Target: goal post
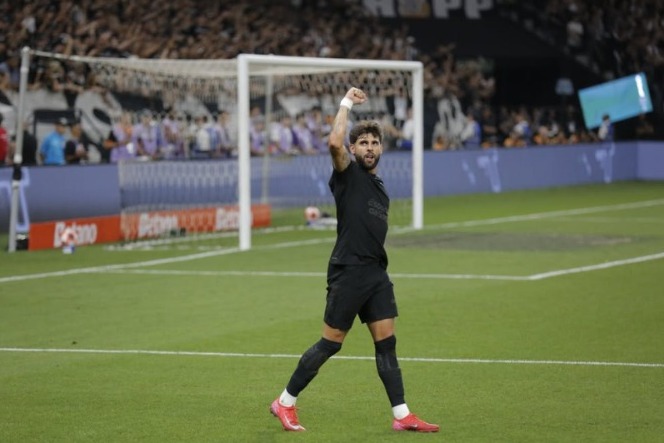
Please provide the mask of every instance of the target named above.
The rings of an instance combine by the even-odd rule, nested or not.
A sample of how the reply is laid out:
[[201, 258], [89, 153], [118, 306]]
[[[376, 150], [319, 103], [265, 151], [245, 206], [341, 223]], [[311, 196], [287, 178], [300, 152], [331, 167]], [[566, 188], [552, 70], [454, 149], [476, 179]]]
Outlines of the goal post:
[[[392, 205], [390, 219], [398, 207], [397, 225], [421, 230], [423, 223], [423, 64], [415, 61], [351, 59], [242, 54], [232, 60], [178, 60], [68, 56], [24, 48], [21, 73], [28, 73], [31, 61], [56, 61], [69, 66], [82, 64], [111, 96], [117, 93], [144, 97], [143, 103], [161, 103], [161, 108], [153, 111], [164, 114], [166, 106], [190, 105], [189, 98], [194, 98], [199, 109], [214, 108], [232, 113], [232, 130], [237, 148], [229, 158], [209, 160], [192, 159], [188, 153], [183, 157], [151, 162], [118, 162], [118, 166], [123, 220], [137, 220], [146, 211], [171, 211], [188, 213], [199, 226], [209, 227], [215, 216], [208, 212], [197, 212], [201, 205], [236, 211], [229, 223], [216, 223], [224, 230], [237, 229], [239, 250], [251, 249], [256, 206], [266, 206], [278, 210], [321, 204], [330, 209], [334, 206], [327, 185], [331, 164], [326, 148], [321, 144], [318, 155], [274, 156], [269, 140], [264, 143], [264, 156], [255, 156], [250, 136], [255, 120], [252, 113], [258, 102], [266, 112], [264, 122], [275, 122], [288, 113], [292, 118], [304, 108], [301, 102], [294, 108], [289, 100], [304, 97], [307, 106], [324, 108], [326, 117], [336, 114], [339, 102], [349, 87], [356, 86], [367, 90], [369, 101], [353, 110], [353, 118], [373, 118], [387, 109], [386, 98], [397, 86], [409, 97], [415, 123], [411, 152], [386, 152], [380, 169], [392, 198], [402, 205]], [[23, 75], [18, 99], [19, 123], [31, 107], [26, 105], [26, 75]], [[18, 137], [14, 162], [20, 171], [22, 140]], [[20, 210], [12, 203], [9, 227], [15, 227]], [[9, 252], [16, 245], [16, 229], [10, 229]], [[172, 192], [176, 183], [185, 183], [187, 192]], [[399, 182], [397, 195], [391, 195], [390, 182]], [[208, 200], [196, 200], [197, 208], [190, 196], [211, 196]], [[136, 240], [135, 227], [126, 240]], [[173, 180], [173, 173], [183, 175], [183, 179]], [[194, 116], [196, 112], [187, 107], [187, 116]], [[266, 127], [263, 132], [267, 141], [270, 129]], [[212, 197], [210, 189], [222, 189]]]
[[409, 72], [412, 77], [412, 100], [413, 118], [416, 123], [413, 140], [412, 155], [412, 227], [417, 230], [423, 228], [423, 66], [421, 62], [350, 59], [320, 58], [248, 54], [242, 54], [237, 57], [238, 99], [239, 173], [239, 206], [240, 210], [239, 247], [243, 251], [251, 248], [251, 209], [249, 131], [249, 78], [262, 72], [273, 72], [274, 67], [282, 67], [281, 72], [292, 72], [292, 67], [301, 72], [319, 69], [323, 72], [372, 69], [379, 70], [396, 70]]

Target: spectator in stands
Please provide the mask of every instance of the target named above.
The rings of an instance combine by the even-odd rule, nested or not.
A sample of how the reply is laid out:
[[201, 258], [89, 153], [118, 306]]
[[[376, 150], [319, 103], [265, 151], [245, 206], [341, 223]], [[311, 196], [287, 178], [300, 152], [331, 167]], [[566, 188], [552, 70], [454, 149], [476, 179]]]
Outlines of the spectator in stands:
[[269, 152], [268, 144], [265, 132], [265, 121], [263, 116], [255, 116], [250, 120], [250, 148], [251, 156], [262, 156]]
[[600, 141], [605, 142], [609, 142], [614, 140], [614, 127], [611, 121], [609, 114], [605, 114], [602, 116], [602, 120], [597, 132], [597, 136]]
[[549, 129], [543, 125], [539, 125], [533, 137], [533, 144], [538, 146], [545, 145], [554, 144], [549, 134]]
[[415, 123], [413, 115], [413, 111], [412, 107], [409, 107], [406, 112], [406, 117], [403, 123], [399, 132], [399, 138], [397, 142], [398, 148], [402, 150], [412, 150], [413, 144], [413, 140], [415, 133]]
[[[165, 116], [162, 120], [160, 126], [160, 138], [163, 142], [162, 147], [162, 155], [164, 159], [173, 159], [179, 157], [184, 157], [184, 153], [183, 142], [177, 116], [173, 110], [169, 109]], [[184, 119], [181, 115], [179, 118]]]
[[563, 130], [564, 137], [568, 143], [579, 143], [581, 140], [581, 136], [584, 126], [577, 111], [577, 108], [569, 104], [564, 110], [563, 123]]
[[66, 140], [65, 134], [69, 123], [66, 118], [62, 117], [55, 122], [54, 130], [45, 137], [40, 147], [39, 154], [40, 152], [41, 161], [43, 165], [65, 165], [65, 156], [64, 152]]
[[65, 160], [67, 164], [78, 164], [85, 163], [88, 159], [89, 145], [90, 141], [84, 133], [80, 122], [75, 121], [70, 124], [70, 136], [65, 145]]
[[65, 75], [64, 69], [60, 62], [56, 60], [49, 60], [43, 65], [38, 66], [37, 76], [33, 87], [44, 86], [49, 92], [60, 92], [64, 91]]
[[18, 54], [14, 52], [8, 52], [5, 60], [0, 65], [0, 89], [5, 90], [18, 90], [20, 81], [20, 58]]
[[206, 114], [199, 114], [194, 118], [194, 122], [191, 131], [194, 136], [192, 140], [191, 151], [193, 157], [200, 158], [212, 158], [215, 153], [213, 149], [213, 130]]
[[314, 136], [307, 125], [306, 118], [304, 113], [301, 113], [296, 116], [295, 124], [293, 126], [292, 130], [294, 137], [295, 146], [303, 154], [311, 155], [319, 153], [315, 147], [314, 142]]
[[503, 145], [505, 140], [511, 133], [516, 122], [516, 113], [505, 106], [501, 106], [498, 110], [497, 121], [498, 121], [499, 137], [500, 142], [501, 140], [501, 145]]
[[276, 148], [275, 153], [281, 154], [294, 155], [299, 153], [299, 151], [296, 147], [292, 127], [292, 119], [288, 114], [284, 114], [279, 121], [273, 123], [270, 133], [270, 141]]
[[222, 109], [218, 114], [214, 126], [213, 124], [214, 144], [214, 150], [216, 155], [227, 158], [232, 156], [236, 150], [231, 135], [231, 129], [229, 125], [230, 116], [228, 112]]
[[154, 120], [152, 113], [145, 109], [141, 114], [140, 118], [140, 122], [135, 125], [132, 131], [132, 140], [136, 147], [136, 156], [152, 160], [159, 160], [162, 156], [161, 147], [162, 143], [160, 127]]
[[514, 126], [512, 129], [511, 133], [517, 135], [523, 142], [524, 146], [528, 145], [532, 136], [532, 132], [531, 125], [527, 110], [523, 107], [518, 111], [517, 111], [514, 118], [515, 122]]
[[464, 149], [479, 149], [481, 146], [482, 138], [482, 132], [480, 123], [475, 119], [474, 113], [471, 111], [466, 114], [466, 122], [464, 127], [461, 133], [461, 139]]
[[324, 128], [324, 119], [322, 109], [320, 106], [315, 106], [305, 115], [306, 125], [312, 135], [313, 148], [318, 152], [321, 153], [325, 152], [327, 148], [325, 141], [323, 132]]
[[432, 135], [432, 142], [433, 144], [432, 149], [438, 151], [456, 149], [450, 139], [448, 129], [444, 121], [439, 120], [435, 125]]
[[380, 112], [377, 117], [376, 120], [380, 123], [383, 128], [383, 147], [385, 151], [394, 150], [397, 146], [397, 142], [401, 135], [401, 133], [396, 127], [393, 122], [392, 116], [387, 112]]
[[120, 161], [135, 159], [137, 154], [137, 150], [133, 140], [133, 127], [131, 114], [127, 113], [123, 113], [120, 117], [119, 121], [114, 124], [103, 144], [103, 148], [111, 152], [110, 159], [111, 163], [116, 163]]
[[499, 142], [499, 131], [496, 118], [491, 106], [485, 104], [482, 108], [479, 122], [481, 130], [482, 147], [486, 148], [498, 146]]
[[394, 125], [397, 129], [402, 130], [402, 128], [408, 118], [409, 100], [406, 93], [403, 88], [399, 88], [394, 95], [392, 95], [388, 101], [388, 108], [391, 108], [392, 114], [394, 118]]
[[503, 147], [508, 148], [514, 148], [525, 147], [527, 146], [521, 134], [516, 131], [517, 130], [512, 130], [508, 135], [503, 141]]

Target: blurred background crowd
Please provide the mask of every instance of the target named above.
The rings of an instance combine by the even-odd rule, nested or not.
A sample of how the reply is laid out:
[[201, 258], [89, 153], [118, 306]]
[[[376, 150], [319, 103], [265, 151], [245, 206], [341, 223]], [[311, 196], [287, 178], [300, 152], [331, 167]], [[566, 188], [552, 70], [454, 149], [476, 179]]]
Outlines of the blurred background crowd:
[[[160, 58], [171, 59], [231, 59], [242, 53], [302, 56], [423, 61], [425, 68], [425, 150], [504, 148], [585, 143], [614, 137], [647, 139], [660, 138], [664, 96], [664, 3], [656, 0], [608, 0], [601, 2], [574, 0], [495, 1], [498, 18], [519, 27], [598, 79], [607, 80], [636, 72], [646, 72], [653, 99], [653, 112], [639, 116], [623, 131], [615, 131], [610, 120], [601, 128], [586, 129], [578, 103], [569, 95], [545, 104], [540, 100], [504, 101], [497, 92], [510, 79], [496, 79], [494, 62], [481, 54], [459, 54], [457, 40], [442, 41], [432, 34], [424, 41], [411, 20], [386, 20], [370, 12], [360, 0], [256, 0], [240, 2], [184, 0], [157, 3], [149, 0], [18, 0], [0, 3], [0, 101], [9, 105], [11, 92], [19, 89], [20, 48], [25, 47], [71, 56]], [[135, 108], [118, 116], [111, 131], [99, 140], [82, 133], [76, 118], [56, 123], [55, 134], [38, 140], [27, 125], [24, 140], [25, 164], [58, 164], [118, 160], [124, 158], [218, 158], [236, 155], [236, 136], [228, 123], [234, 119], [227, 109], [214, 109], [207, 115], [178, 112], [168, 107], [155, 112]], [[284, 115], [265, 129], [260, 107], [252, 111], [252, 155], [269, 153], [308, 154], [322, 153], [333, 114], [317, 106], [292, 115]], [[61, 92], [72, 105], [77, 95], [87, 90], [104, 90], [85, 65], [40, 57], [31, 64], [28, 89]], [[386, 90], [388, 111], [375, 116], [384, 123], [387, 149], [409, 149], [413, 130], [409, 99], [402, 91]], [[15, 128], [0, 128], [0, 162], [11, 163], [11, 143]], [[101, 155], [93, 159], [89, 154], [93, 145]]]

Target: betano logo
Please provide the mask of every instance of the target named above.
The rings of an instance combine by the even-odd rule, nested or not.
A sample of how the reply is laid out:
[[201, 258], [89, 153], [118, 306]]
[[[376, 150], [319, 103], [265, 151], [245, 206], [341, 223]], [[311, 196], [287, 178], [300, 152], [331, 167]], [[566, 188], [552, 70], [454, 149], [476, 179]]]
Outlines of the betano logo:
[[239, 229], [239, 211], [236, 209], [230, 209], [221, 207], [223, 208], [217, 208], [216, 212], [215, 223], [215, 231], [232, 230]]
[[98, 229], [97, 225], [95, 223], [87, 224], [80, 224], [72, 223], [68, 224], [64, 222], [56, 222], [54, 232], [53, 246], [56, 248], [63, 246], [62, 238], [65, 231], [68, 227], [74, 231], [76, 240], [76, 245], [80, 245], [93, 244], [97, 241]]
[[138, 238], [151, 237], [156, 237], [170, 231], [179, 229], [178, 219], [177, 215], [163, 215], [151, 213], [141, 213], [138, 226]]

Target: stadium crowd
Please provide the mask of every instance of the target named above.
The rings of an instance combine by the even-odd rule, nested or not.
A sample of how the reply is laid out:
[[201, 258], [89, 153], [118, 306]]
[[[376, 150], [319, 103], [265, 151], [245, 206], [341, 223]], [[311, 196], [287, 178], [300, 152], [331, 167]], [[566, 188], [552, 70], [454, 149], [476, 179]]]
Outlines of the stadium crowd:
[[[664, 111], [664, 3], [658, 0], [612, 0], [600, 2], [577, 0], [534, 0], [518, 3], [519, 7], [515, 9], [520, 21], [543, 39], [571, 56], [607, 81], [639, 72], [644, 72], [648, 78], [655, 116], [661, 121]], [[653, 116], [647, 114], [639, 117], [634, 134], [639, 138], [651, 138], [655, 133]]]
[[[156, 3], [148, 0], [85, 0], [80, 2], [45, 0], [17, 0], [0, 4], [0, 91], [17, 90], [19, 85], [20, 49], [25, 45], [44, 51], [78, 56], [189, 59], [231, 59], [241, 53], [422, 61], [425, 67], [425, 97], [438, 114], [425, 120], [425, 147], [438, 150], [501, 147], [511, 148], [542, 144], [566, 144], [598, 140], [603, 133], [585, 129], [578, 109], [573, 104], [564, 109], [521, 106], [515, 109], [497, 106], [492, 100], [497, 84], [482, 60], [456, 60], [453, 43], [440, 45], [428, 54], [419, 50], [407, 27], [388, 27], [365, 11], [360, 2], [347, 0], [304, 1], [290, 0], [254, 0], [250, 2], [208, 2], [189, 0]], [[108, 137], [99, 144], [103, 159], [113, 161], [123, 158], [222, 157], [235, 155], [236, 149], [233, 132], [227, 128], [229, 116], [225, 109], [214, 109], [212, 120], [202, 115], [179, 115], [167, 107], [158, 113], [137, 112], [120, 117]], [[628, 60], [642, 68], [654, 65], [654, 75], [661, 77], [662, 8], [653, 0], [643, 2], [642, 15], [653, 12], [643, 27], [632, 20], [619, 20], [625, 3], [633, 10], [635, 2], [611, 1], [601, 7], [590, 7], [583, 2], [571, 0], [545, 0], [551, 29], [579, 15], [590, 28], [583, 40], [589, 46], [582, 48], [603, 66], [620, 70], [629, 54], [641, 54]], [[269, 152], [314, 154], [322, 151], [332, 116], [318, 107], [293, 115], [287, 115], [265, 128], [260, 108], [252, 117], [252, 155], [265, 155], [265, 136]], [[85, 65], [40, 57], [33, 65], [29, 77], [29, 89], [43, 88], [64, 93], [70, 103], [83, 90], [103, 87]], [[408, 149], [410, 133], [408, 99], [390, 90], [390, 113], [375, 116], [385, 123], [387, 149]], [[613, 36], [612, 53], [596, 41], [600, 24], [604, 34]], [[641, 38], [629, 40], [626, 36], [639, 28]], [[451, 122], [450, 115], [464, 116], [461, 121]]]

